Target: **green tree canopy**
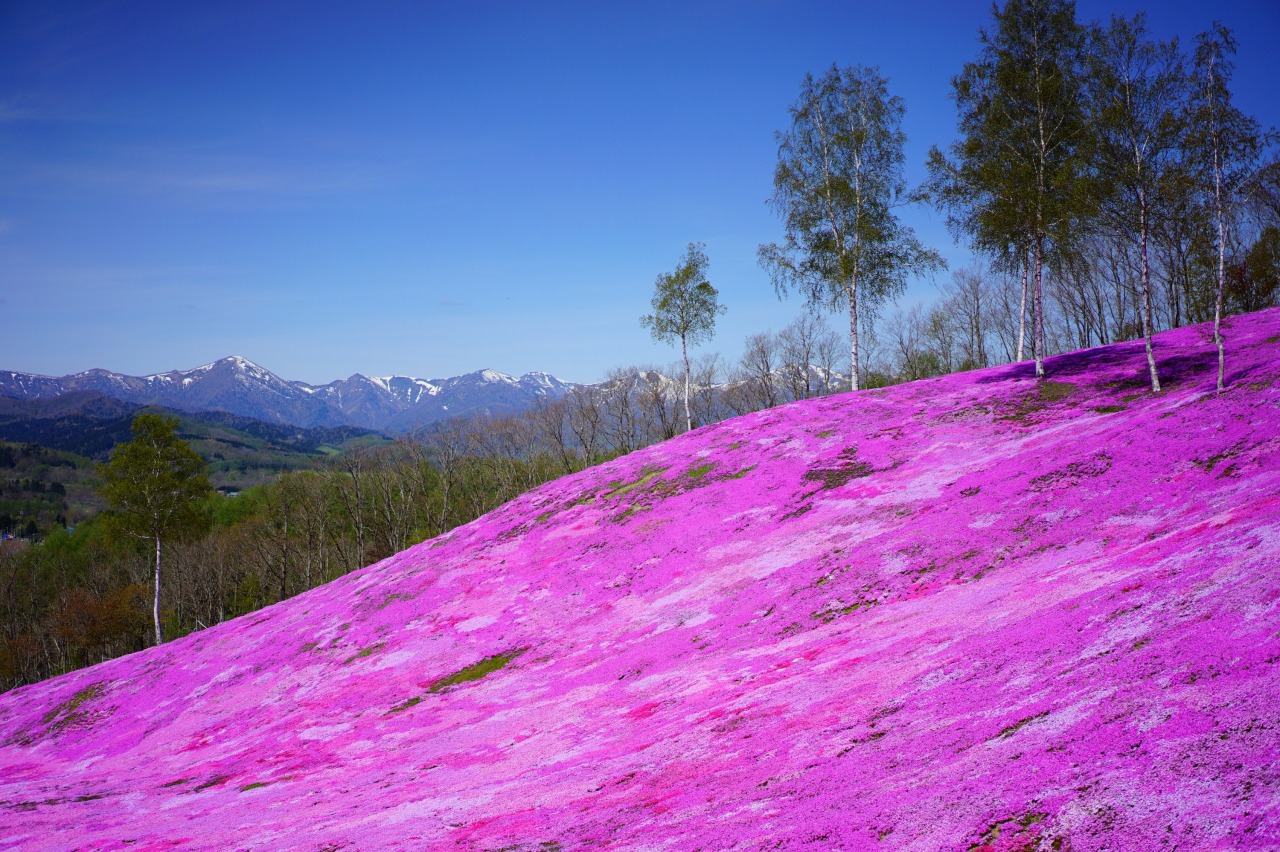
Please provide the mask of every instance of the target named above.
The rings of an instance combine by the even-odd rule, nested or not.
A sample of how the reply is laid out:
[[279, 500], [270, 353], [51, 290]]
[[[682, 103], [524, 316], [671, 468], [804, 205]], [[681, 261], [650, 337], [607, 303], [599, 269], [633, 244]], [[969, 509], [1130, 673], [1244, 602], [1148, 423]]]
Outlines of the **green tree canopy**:
[[1232, 220], [1248, 184], [1254, 179], [1265, 145], [1276, 137], [1274, 130], [1264, 132], [1256, 119], [1243, 113], [1233, 102], [1230, 87], [1237, 44], [1230, 30], [1215, 21], [1212, 29], [1198, 35], [1192, 74], [1194, 80], [1190, 127], [1187, 140], [1190, 158], [1201, 178], [1202, 192], [1216, 222], [1217, 282], [1214, 317], [1214, 340], [1218, 353], [1218, 391], [1225, 385], [1224, 338], [1221, 331], [1227, 278], [1227, 251], [1232, 239]]
[[1153, 319], [1150, 250], [1153, 222], [1160, 211], [1161, 190], [1179, 177], [1187, 97], [1187, 77], [1176, 41], [1153, 42], [1146, 27], [1145, 15], [1140, 13], [1131, 18], [1113, 14], [1109, 25], [1091, 27], [1088, 83], [1098, 206], [1100, 223], [1107, 231], [1131, 241], [1139, 254], [1139, 309], [1152, 391], [1161, 390], [1152, 343]]
[[113, 523], [130, 535], [155, 542], [153, 616], [156, 644], [164, 641], [160, 619], [161, 563], [162, 541], [197, 535], [208, 525], [203, 503], [213, 493], [205, 462], [176, 433], [178, 420], [145, 412], [136, 416], [132, 424], [132, 439], [114, 449], [108, 462], [98, 468], [103, 480], [100, 492], [107, 501]]
[[945, 266], [939, 254], [923, 246], [893, 210], [911, 199], [903, 175], [905, 135], [900, 127], [905, 110], [902, 99], [888, 94], [888, 82], [876, 68], [857, 66], [841, 69], [834, 65], [821, 78], [805, 75], [799, 98], [791, 108], [792, 127], [778, 136], [779, 150], [771, 204], [785, 222], [785, 242], [760, 246], [757, 259], [769, 273], [780, 297], [793, 288], [800, 290], [812, 306], [823, 308], [848, 307], [852, 388], [859, 388], [858, 332], [860, 311], [903, 291], [908, 275]]
[[1008, 0], [1003, 7], [993, 7], [995, 27], [980, 32], [980, 53], [953, 81], [953, 92], [959, 114], [959, 137], [947, 156], [935, 148], [930, 153], [930, 184], [934, 198], [948, 210], [951, 225], [969, 236], [975, 247], [1007, 266], [1017, 262], [1032, 278], [1036, 374], [1043, 375], [1044, 338], [1042, 268], [1062, 262], [1083, 230], [1080, 224], [1090, 218], [1093, 195], [1087, 176], [1089, 134], [1084, 106], [1085, 62], [1085, 29], [1077, 23], [1072, 0]]
[[689, 398], [691, 377], [688, 346], [709, 340], [713, 334], [716, 317], [727, 310], [718, 303], [718, 292], [707, 279], [706, 270], [709, 264], [703, 243], [690, 242], [685, 254], [673, 273], [660, 273], [655, 283], [655, 291], [651, 301], [653, 313], [641, 317], [641, 324], [648, 329], [655, 340], [668, 343], [680, 342], [684, 368], [684, 403], [687, 430], [692, 428]]

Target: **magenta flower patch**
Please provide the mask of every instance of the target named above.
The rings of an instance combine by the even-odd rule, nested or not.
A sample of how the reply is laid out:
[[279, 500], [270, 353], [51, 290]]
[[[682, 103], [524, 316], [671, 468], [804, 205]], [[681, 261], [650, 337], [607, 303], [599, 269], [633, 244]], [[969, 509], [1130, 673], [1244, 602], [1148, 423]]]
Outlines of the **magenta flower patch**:
[[0, 847], [23, 849], [298, 849], [645, 850], [742, 849], [1048, 850], [1265, 849], [1280, 845], [1280, 310], [1230, 320], [1227, 391], [1214, 392], [1216, 354], [1198, 327], [1155, 338], [1165, 393], [1149, 394], [1140, 342], [1049, 358], [1049, 379], [1036, 382], [1027, 363], [790, 405], [711, 426], [537, 489], [471, 524], [284, 603], [169, 644], [0, 696]]

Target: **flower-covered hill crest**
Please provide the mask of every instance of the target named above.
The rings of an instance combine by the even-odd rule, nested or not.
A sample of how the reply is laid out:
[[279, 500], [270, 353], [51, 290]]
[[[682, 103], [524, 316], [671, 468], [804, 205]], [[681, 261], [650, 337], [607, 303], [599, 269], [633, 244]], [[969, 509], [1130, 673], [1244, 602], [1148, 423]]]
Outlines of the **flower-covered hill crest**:
[[1107, 850], [1273, 848], [1280, 843], [1280, 459], [1280, 311], [1235, 318], [1229, 331], [1228, 390], [1214, 392], [1216, 353], [1196, 327], [1155, 338], [1165, 392], [1145, 392], [1143, 347], [1126, 343], [1049, 359], [1047, 381], [1017, 365], [785, 406], [708, 427], [537, 489], [469, 525], [272, 608], [148, 651], [0, 696], [0, 842], [16, 849], [830, 849]]

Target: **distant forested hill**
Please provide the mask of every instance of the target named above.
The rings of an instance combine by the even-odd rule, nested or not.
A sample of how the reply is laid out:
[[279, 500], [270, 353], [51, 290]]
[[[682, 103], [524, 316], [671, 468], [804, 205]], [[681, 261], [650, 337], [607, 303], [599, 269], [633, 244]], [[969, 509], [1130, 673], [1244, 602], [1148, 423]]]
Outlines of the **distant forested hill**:
[[[272, 480], [284, 472], [317, 466], [323, 459], [348, 449], [387, 441], [380, 433], [349, 426], [306, 428], [266, 422], [224, 412], [186, 413], [128, 403], [92, 391], [79, 391], [54, 398], [22, 400], [0, 396], [0, 443], [7, 455], [26, 462], [19, 475], [7, 470], [0, 473], [9, 498], [26, 502], [9, 507], [10, 528], [23, 528], [29, 520], [44, 530], [55, 518], [70, 522], [94, 510], [93, 463], [106, 460], [114, 446], [130, 439], [131, 422], [138, 412], [148, 410], [179, 418], [179, 434], [209, 463], [212, 482], [223, 491], [238, 490]], [[53, 499], [53, 488], [70, 489], [67, 500]], [[25, 505], [33, 498], [41, 505]], [[52, 457], [66, 463], [50, 464]]]

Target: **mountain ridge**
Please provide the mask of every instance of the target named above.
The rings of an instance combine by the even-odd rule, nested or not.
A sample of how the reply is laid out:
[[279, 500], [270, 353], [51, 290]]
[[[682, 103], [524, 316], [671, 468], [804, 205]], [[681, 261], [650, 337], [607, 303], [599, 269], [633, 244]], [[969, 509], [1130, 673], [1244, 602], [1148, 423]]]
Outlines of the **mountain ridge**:
[[131, 376], [97, 368], [59, 377], [0, 370], [0, 396], [21, 399], [47, 399], [79, 391], [93, 391], [114, 399], [142, 405], [157, 405], [183, 411], [224, 411], [265, 421], [307, 427], [354, 426], [378, 431], [409, 432], [442, 419], [486, 413], [513, 413], [527, 409], [540, 398], [557, 398], [575, 386], [540, 371], [516, 378], [487, 369], [449, 378], [429, 380], [404, 376], [368, 377], [358, 373], [320, 385], [287, 380], [241, 356], [234, 355], [188, 370], [174, 370], [143, 376]]
[[533, 490], [475, 521], [303, 595], [160, 647], [0, 695], [0, 819], [13, 847], [162, 848], [581, 849], [1111, 850], [1269, 848], [1280, 835], [1280, 585], [1274, 570], [1280, 546], [1280, 310], [1233, 318], [1228, 329], [1228, 389], [1215, 393], [1216, 354], [1198, 327], [1159, 334], [1155, 341], [1165, 392], [1144, 391], [1144, 347], [1131, 342], [1046, 359], [1048, 379], [1037, 381], [1026, 363], [801, 402], [710, 425]]

